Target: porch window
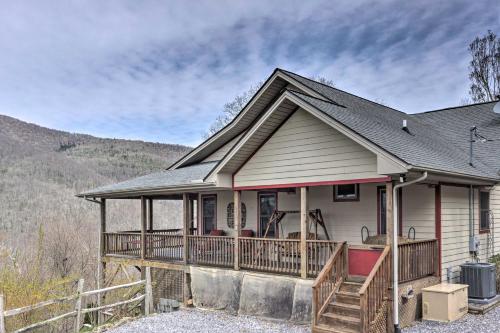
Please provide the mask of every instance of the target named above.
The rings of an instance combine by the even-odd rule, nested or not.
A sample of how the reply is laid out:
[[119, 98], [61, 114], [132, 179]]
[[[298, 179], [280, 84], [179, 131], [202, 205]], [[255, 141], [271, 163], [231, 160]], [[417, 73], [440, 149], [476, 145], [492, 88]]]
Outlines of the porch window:
[[480, 220], [479, 231], [482, 232], [489, 232], [490, 226], [490, 193], [486, 191], [481, 191], [480, 194]]
[[202, 205], [202, 209], [201, 214], [203, 226], [203, 234], [209, 234], [212, 230], [216, 229], [216, 216], [217, 216], [216, 212], [217, 208], [217, 197], [214, 195], [207, 195], [201, 197]]
[[343, 185], [338, 185], [334, 186], [334, 201], [359, 201], [359, 184], [341, 184]]

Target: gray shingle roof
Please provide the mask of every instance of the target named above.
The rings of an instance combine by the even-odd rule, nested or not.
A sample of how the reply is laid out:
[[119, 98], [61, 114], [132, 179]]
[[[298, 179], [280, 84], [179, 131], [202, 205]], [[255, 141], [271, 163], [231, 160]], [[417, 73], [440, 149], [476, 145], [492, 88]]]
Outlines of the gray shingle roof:
[[[417, 167], [434, 169], [468, 175], [489, 178], [498, 178], [497, 170], [480, 159], [475, 157], [473, 168], [468, 164], [469, 160], [468, 150], [464, 149], [463, 145], [457, 145], [453, 140], [449, 140], [442, 130], [430, 125], [414, 115], [407, 114], [390, 108], [320, 84], [298, 76], [302, 82], [329, 99], [335, 98], [335, 102], [345, 107], [341, 107], [333, 103], [296, 92], [292, 93], [300, 98], [367, 139], [407, 163]], [[402, 125], [405, 118], [408, 123], [409, 133], [402, 130]]]
[[496, 102], [484, 103], [432, 111], [416, 114], [414, 116], [424, 123], [435, 128], [447, 141], [452, 142], [463, 149], [468, 151], [469, 147], [469, 131], [472, 126], [476, 126], [480, 134], [491, 141], [483, 143], [479, 142], [473, 144], [474, 155], [476, 159], [483, 162], [496, 170], [500, 170], [500, 115], [496, 114], [492, 111]]
[[108, 194], [146, 190], [151, 190], [183, 186], [190, 186], [198, 184], [206, 177], [218, 162], [208, 162], [193, 165], [172, 170], [168, 170], [157, 172], [118, 183], [104, 186], [79, 194], [79, 196], [96, 196]]

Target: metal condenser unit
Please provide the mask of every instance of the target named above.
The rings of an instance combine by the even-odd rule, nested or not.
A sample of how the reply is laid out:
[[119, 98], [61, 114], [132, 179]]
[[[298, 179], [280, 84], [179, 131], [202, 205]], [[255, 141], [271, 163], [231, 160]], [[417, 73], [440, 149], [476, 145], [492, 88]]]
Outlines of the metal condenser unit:
[[469, 285], [468, 292], [468, 298], [486, 299], [491, 298], [496, 296], [496, 265], [489, 263], [467, 263], [459, 266], [461, 267], [461, 283]]

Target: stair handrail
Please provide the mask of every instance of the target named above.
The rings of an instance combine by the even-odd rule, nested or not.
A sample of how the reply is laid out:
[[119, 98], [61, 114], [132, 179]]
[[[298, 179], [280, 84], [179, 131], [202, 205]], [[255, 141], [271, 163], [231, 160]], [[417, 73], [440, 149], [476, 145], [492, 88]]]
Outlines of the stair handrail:
[[312, 313], [313, 311], [312, 322], [313, 326], [317, 324], [319, 318], [326, 308], [331, 299], [343, 280], [347, 277], [347, 242], [339, 243], [327, 262], [315, 280], [312, 286]]
[[384, 301], [387, 301], [389, 294], [389, 289], [391, 285], [391, 251], [390, 246], [387, 245], [382, 252], [359, 291], [360, 299], [360, 308], [361, 330], [363, 332], [369, 332], [370, 325], [375, 319], [378, 311], [383, 308], [382, 306]]

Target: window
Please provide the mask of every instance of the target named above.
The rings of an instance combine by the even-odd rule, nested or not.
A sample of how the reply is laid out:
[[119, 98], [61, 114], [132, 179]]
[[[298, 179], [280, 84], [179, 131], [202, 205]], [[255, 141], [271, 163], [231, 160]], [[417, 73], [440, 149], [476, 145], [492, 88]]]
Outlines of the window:
[[202, 196], [201, 200], [202, 202], [202, 214], [203, 234], [209, 234], [212, 230], [216, 229], [216, 219], [217, 201], [217, 197], [214, 195], [208, 195], [206, 196]]
[[490, 193], [485, 191], [481, 191], [480, 194], [480, 220], [479, 231], [482, 232], [489, 232], [490, 226]]
[[[227, 209], [227, 224], [229, 228], [234, 229], [234, 202], [232, 202], [228, 204]], [[245, 203], [241, 202], [241, 229], [243, 229], [246, 225], [246, 207]]]
[[359, 201], [359, 184], [345, 184], [341, 185], [338, 185], [334, 186], [334, 201]]

